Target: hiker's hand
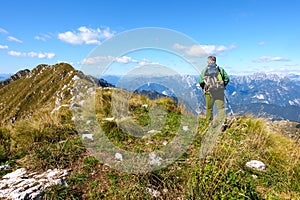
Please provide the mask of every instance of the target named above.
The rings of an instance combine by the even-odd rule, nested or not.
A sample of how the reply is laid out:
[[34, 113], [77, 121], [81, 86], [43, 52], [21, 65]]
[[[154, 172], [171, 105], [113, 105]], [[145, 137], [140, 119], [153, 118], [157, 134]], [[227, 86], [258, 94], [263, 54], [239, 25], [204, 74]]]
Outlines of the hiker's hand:
[[201, 82], [200, 85], [203, 90], [205, 86], [205, 83], [203, 82]]

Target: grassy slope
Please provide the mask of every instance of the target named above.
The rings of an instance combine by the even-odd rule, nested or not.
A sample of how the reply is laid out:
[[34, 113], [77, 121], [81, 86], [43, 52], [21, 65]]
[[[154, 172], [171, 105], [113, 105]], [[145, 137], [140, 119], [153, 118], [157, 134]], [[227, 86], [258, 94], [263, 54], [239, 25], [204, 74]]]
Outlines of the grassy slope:
[[68, 85], [71, 81], [76, 72], [73, 67], [65, 63], [61, 63], [52, 66], [40, 65], [35, 68], [26, 76], [0, 89], [0, 118], [2, 124], [9, 122], [18, 118], [26, 118], [31, 116], [37, 109], [53, 107], [55, 100], [63, 95], [65, 99], [68, 99], [68, 91], [62, 89], [63, 85]]
[[[71, 119], [73, 114], [66, 107], [53, 114], [50, 114], [51, 109], [44, 108], [32, 113], [32, 117], [17, 121], [13, 124], [3, 124], [0, 130], [0, 158], [2, 163], [10, 163], [15, 168], [23, 166], [35, 171], [58, 167], [71, 169], [72, 173], [67, 180], [69, 187], [54, 186], [47, 190], [44, 199], [156, 199], [149, 192], [150, 190], [160, 192], [158, 199], [300, 199], [300, 158], [300, 145], [293, 140], [278, 133], [267, 131], [266, 122], [262, 119], [255, 119], [250, 116], [239, 117], [221, 136], [215, 144], [212, 152], [204, 159], [199, 158], [201, 144], [207, 133], [207, 126], [202, 118], [199, 118], [199, 125], [197, 133], [187, 151], [183, 155], [170, 165], [152, 172], [137, 174], [131, 174], [115, 170], [94, 157], [88, 154], [75, 127], [74, 123]], [[111, 101], [112, 89], [98, 89], [96, 106], [97, 118], [107, 137], [116, 145], [123, 149], [134, 152], [150, 152], [163, 146], [162, 141], [171, 141], [176, 135], [181, 120], [189, 116], [169, 99], [163, 99], [151, 101], [143, 96], [131, 95], [129, 103], [130, 113], [136, 123], [146, 127], [150, 124], [149, 109], [158, 105], [163, 107], [167, 113], [161, 133], [155, 134], [148, 138], [135, 137], [125, 133], [113, 122], [103, 120], [103, 118], [112, 116], [110, 103]], [[266, 172], [256, 172], [245, 167], [245, 163], [253, 159], [262, 160], [267, 166]], [[15, 95], [6, 91], [3, 95], [8, 95], [12, 100], [6, 100], [6, 104], [15, 100]], [[24, 114], [39, 104], [34, 103], [29, 109], [24, 109]], [[1, 119], [9, 119], [6, 113], [1, 112]], [[37, 98], [37, 102], [44, 102], [42, 98]], [[1, 171], [2, 175], [10, 171]], [[24, 102], [25, 107], [31, 104]], [[55, 94], [54, 90], [48, 94]], [[8, 108], [13, 109], [13, 104]], [[145, 103], [150, 107], [144, 107]]]

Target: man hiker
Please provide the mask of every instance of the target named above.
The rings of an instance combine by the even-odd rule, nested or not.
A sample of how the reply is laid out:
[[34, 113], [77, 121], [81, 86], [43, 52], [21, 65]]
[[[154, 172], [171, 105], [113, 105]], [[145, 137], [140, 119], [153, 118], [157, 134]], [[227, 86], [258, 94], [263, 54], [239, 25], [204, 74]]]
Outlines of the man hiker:
[[225, 122], [226, 117], [226, 113], [224, 103], [224, 93], [225, 87], [228, 83], [229, 81], [229, 77], [223, 68], [219, 67], [216, 63], [216, 57], [214, 56], [208, 56], [207, 64], [208, 62], [208, 64], [206, 68], [202, 70], [201, 74], [200, 75], [199, 82], [201, 87], [204, 91], [204, 93], [206, 101], [206, 120], [210, 123], [213, 119], [213, 108], [215, 102], [218, 112], [218, 122], [223, 125]]

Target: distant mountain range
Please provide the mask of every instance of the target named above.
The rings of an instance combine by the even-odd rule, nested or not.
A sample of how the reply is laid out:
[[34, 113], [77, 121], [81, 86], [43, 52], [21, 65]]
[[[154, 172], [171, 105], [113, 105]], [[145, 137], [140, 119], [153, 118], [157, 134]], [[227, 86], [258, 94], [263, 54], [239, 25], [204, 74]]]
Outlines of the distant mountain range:
[[[257, 73], [251, 75], [237, 76], [238, 75], [230, 76], [230, 82], [227, 87], [225, 93], [235, 114], [251, 114], [256, 116], [269, 118], [272, 119], [286, 119], [294, 121], [300, 121], [300, 75], [291, 74], [289, 75], [281, 75], [281, 76], [273, 74]], [[146, 85], [141, 85], [135, 92], [145, 94], [145, 91], [151, 91], [151, 94], [158, 96], [157, 92], [165, 96], [169, 96], [175, 99], [182, 95], [186, 99], [193, 99], [198, 101], [197, 106], [192, 101], [192, 110], [202, 113], [205, 113], [205, 101], [201, 89], [197, 85], [198, 76], [185, 75], [185, 76], [175, 78], [163, 77], [152, 78], [153, 82]], [[115, 76], [104, 76], [103, 79], [114, 85], [122, 87], [123, 85], [118, 83], [121, 77]], [[165, 79], [167, 86], [172, 80], [175, 85], [170, 88], [167, 87], [162, 84], [154, 84], [156, 81], [165, 82], [158, 79]], [[177, 93], [172, 92], [172, 88], [176, 88]], [[124, 89], [128, 89], [125, 84]], [[187, 89], [190, 93], [186, 93]], [[131, 84], [134, 84], [132, 80]]]
[[[94, 77], [86, 75], [65, 63], [62, 63], [51, 66], [47, 65], [40, 65], [32, 70], [21, 71], [13, 76], [0, 74], [0, 97], [0, 115], [2, 122], [7, 121], [13, 121], [18, 118], [22, 118], [31, 115], [34, 110], [42, 107], [57, 106], [65, 103], [70, 105], [69, 100], [72, 91], [70, 84], [78, 77], [86, 80], [100, 87], [119, 87], [135, 93], [147, 96], [151, 99], [166, 97], [170, 97], [176, 102], [184, 106], [188, 110], [195, 113], [205, 113], [205, 100], [201, 89], [197, 85], [198, 76], [193, 75], [154, 77], [131, 77], [109, 76]], [[280, 76], [272, 74], [257, 73], [252, 75], [238, 76], [230, 76], [231, 80], [226, 89], [225, 93], [233, 111], [236, 115], [253, 114], [251, 115], [273, 119], [285, 119], [293, 121], [300, 121], [300, 75], [292, 75]], [[231, 110], [227, 109], [228, 113]]]
[[300, 75], [292, 75], [280, 76], [272, 74], [268, 75], [264, 73], [258, 73], [248, 76], [233, 76], [231, 81], [227, 88], [228, 97], [237, 111], [241, 113], [252, 113], [255, 115], [269, 117], [276, 119], [287, 119], [295, 121], [300, 121]]

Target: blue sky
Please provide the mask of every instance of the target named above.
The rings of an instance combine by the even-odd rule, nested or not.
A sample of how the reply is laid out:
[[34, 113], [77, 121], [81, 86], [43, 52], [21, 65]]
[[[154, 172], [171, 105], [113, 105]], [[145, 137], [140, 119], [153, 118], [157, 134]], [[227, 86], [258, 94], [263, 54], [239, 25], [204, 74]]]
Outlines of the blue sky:
[[[31, 69], [40, 64], [54, 64], [60, 62], [67, 62], [80, 70], [88, 55], [100, 45], [122, 33], [127, 31], [145, 27], [156, 27], [168, 29], [181, 33], [195, 41], [198, 45], [188, 46], [178, 43], [174, 47], [180, 47], [185, 53], [200, 57], [199, 48], [210, 54], [216, 55], [218, 64], [226, 69], [229, 74], [242, 74], [263, 71], [267, 73], [295, 73], [300, 74], [300, 28], [299, 24], [300, 18], [300, 3], [296, 0], [260, 0], [239, 0], [215, 1], [211, 0], [185, 1], [155, 0], [147, 1], [129, 0], [125, 1], [119, 0], [90, 0], [80, 1], [62, 0], [43, 1], [31, 0], [25, 1], [17, 0], [1, 1], [0, 24], [0, 73], [14, 73], [21, 69]], [[143, 63], [164, 63], [163, 56], [147, 56], [150, 52], [145, 52], [145, 58], [140, 51], [137, 55], [132, 53], [116, 58], [110, 57], [110, 60], [124, 64], [130, 64], [137, 65]]]

